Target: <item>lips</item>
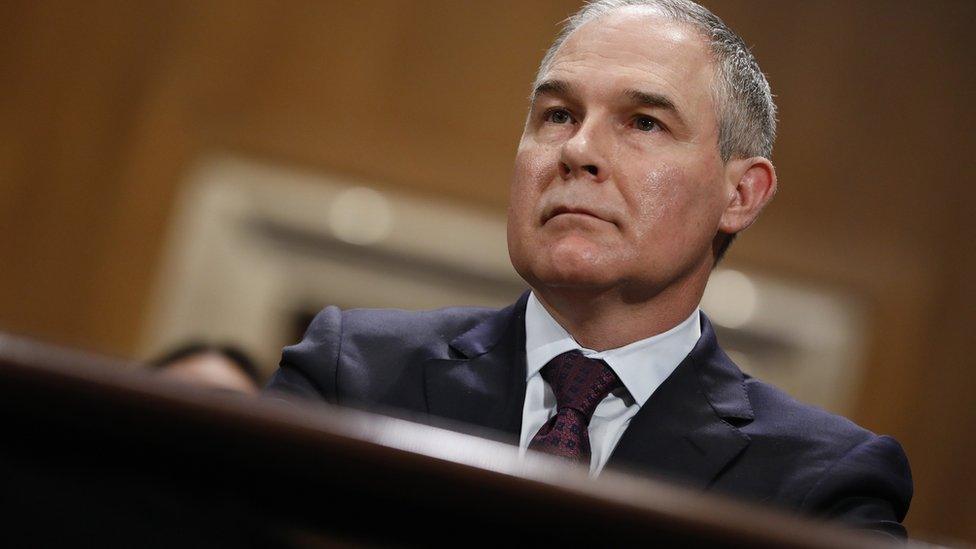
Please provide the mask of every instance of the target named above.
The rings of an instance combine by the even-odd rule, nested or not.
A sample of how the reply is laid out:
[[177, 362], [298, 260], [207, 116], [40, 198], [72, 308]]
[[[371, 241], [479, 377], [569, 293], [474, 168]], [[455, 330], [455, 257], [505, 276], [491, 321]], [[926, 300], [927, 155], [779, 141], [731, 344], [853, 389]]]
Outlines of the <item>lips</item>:
[[547, 222], [553, 218], [563, 214], [577, 214], [589, 216], [607, 222], [612, 222], [604, 216], [594, 211], [594, 210], [583, 207], [557, 206], [545, 212], [543, 219], [543, 224]]

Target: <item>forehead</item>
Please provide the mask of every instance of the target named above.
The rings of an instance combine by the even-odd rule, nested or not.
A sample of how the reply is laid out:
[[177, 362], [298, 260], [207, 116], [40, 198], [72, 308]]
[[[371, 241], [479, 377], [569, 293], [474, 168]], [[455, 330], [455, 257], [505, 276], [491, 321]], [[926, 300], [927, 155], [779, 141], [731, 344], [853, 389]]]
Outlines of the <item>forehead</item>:
[[693, 112], [712, 104], [713, 64], [704, 39], [689, 25], [675, 21], [656, 11], [646, 8], [623, 8], [588, 22], [569, 35], [556, 53], [544, 74], [540, 74], [540, 80], [564, 80], [589, 88], [591, 92], [611, 92], [625, 87], [666, 94], [681, 110]]

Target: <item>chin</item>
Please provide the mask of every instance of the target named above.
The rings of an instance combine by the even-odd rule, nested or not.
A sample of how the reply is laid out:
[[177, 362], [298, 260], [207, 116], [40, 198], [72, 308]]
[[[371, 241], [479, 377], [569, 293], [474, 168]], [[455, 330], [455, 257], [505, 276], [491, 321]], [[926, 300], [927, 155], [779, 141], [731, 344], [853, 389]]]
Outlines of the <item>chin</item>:
[[584, 292], [601, 292], [609, 288], [613, 287], [613, 282], [601, 273], [575, 272], [573, 273], [558, 273], [554, 276], [540, 277], [538, 284], [543, 287], [554, 288], [565, 290], [574, 290]]
[[600, 258], [589, 255], [564, 255], [543, 253], [531, 259], [525, 269], [517, 269], [524, 279], [534, 287], [540, 286], [554, 288], [574, 288], [582, 290], [593, 289], [603, 289], [613, 285], [613, 272]]

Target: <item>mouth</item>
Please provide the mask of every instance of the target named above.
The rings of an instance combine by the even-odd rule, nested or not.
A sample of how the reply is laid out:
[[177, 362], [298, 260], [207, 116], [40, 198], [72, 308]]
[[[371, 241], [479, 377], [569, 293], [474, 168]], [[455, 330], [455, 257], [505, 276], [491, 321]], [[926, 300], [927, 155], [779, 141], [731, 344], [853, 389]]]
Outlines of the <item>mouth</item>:
[[590, 217], [607, 222], [611, 223], [613, 222], [590, 209], [578, 207], [558, 206], [543, 214], [543, 224], [556, 217], [562, 215], [581, 215]]

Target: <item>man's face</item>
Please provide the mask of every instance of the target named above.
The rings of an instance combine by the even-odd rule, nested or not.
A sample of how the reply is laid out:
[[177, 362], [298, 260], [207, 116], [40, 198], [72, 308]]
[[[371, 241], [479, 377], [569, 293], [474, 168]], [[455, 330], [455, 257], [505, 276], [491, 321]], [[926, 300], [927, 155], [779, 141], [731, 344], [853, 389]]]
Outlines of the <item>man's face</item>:
[[517, 154], [511, 190], [508, 224], [509, 251], [516, 270], [535, 288], [565, 288], [588, 291], [616, 290], [633, 297], [652, 295], [693, 273], [707, 273], [711, 265], [711, 246], [730, 195], [718, 146], [718, 121], [711, 89], [714, 71], [704, 42], [692, 29], [648, 11], [622, 10], [582, 26], [565, 41], [539, 82]]

